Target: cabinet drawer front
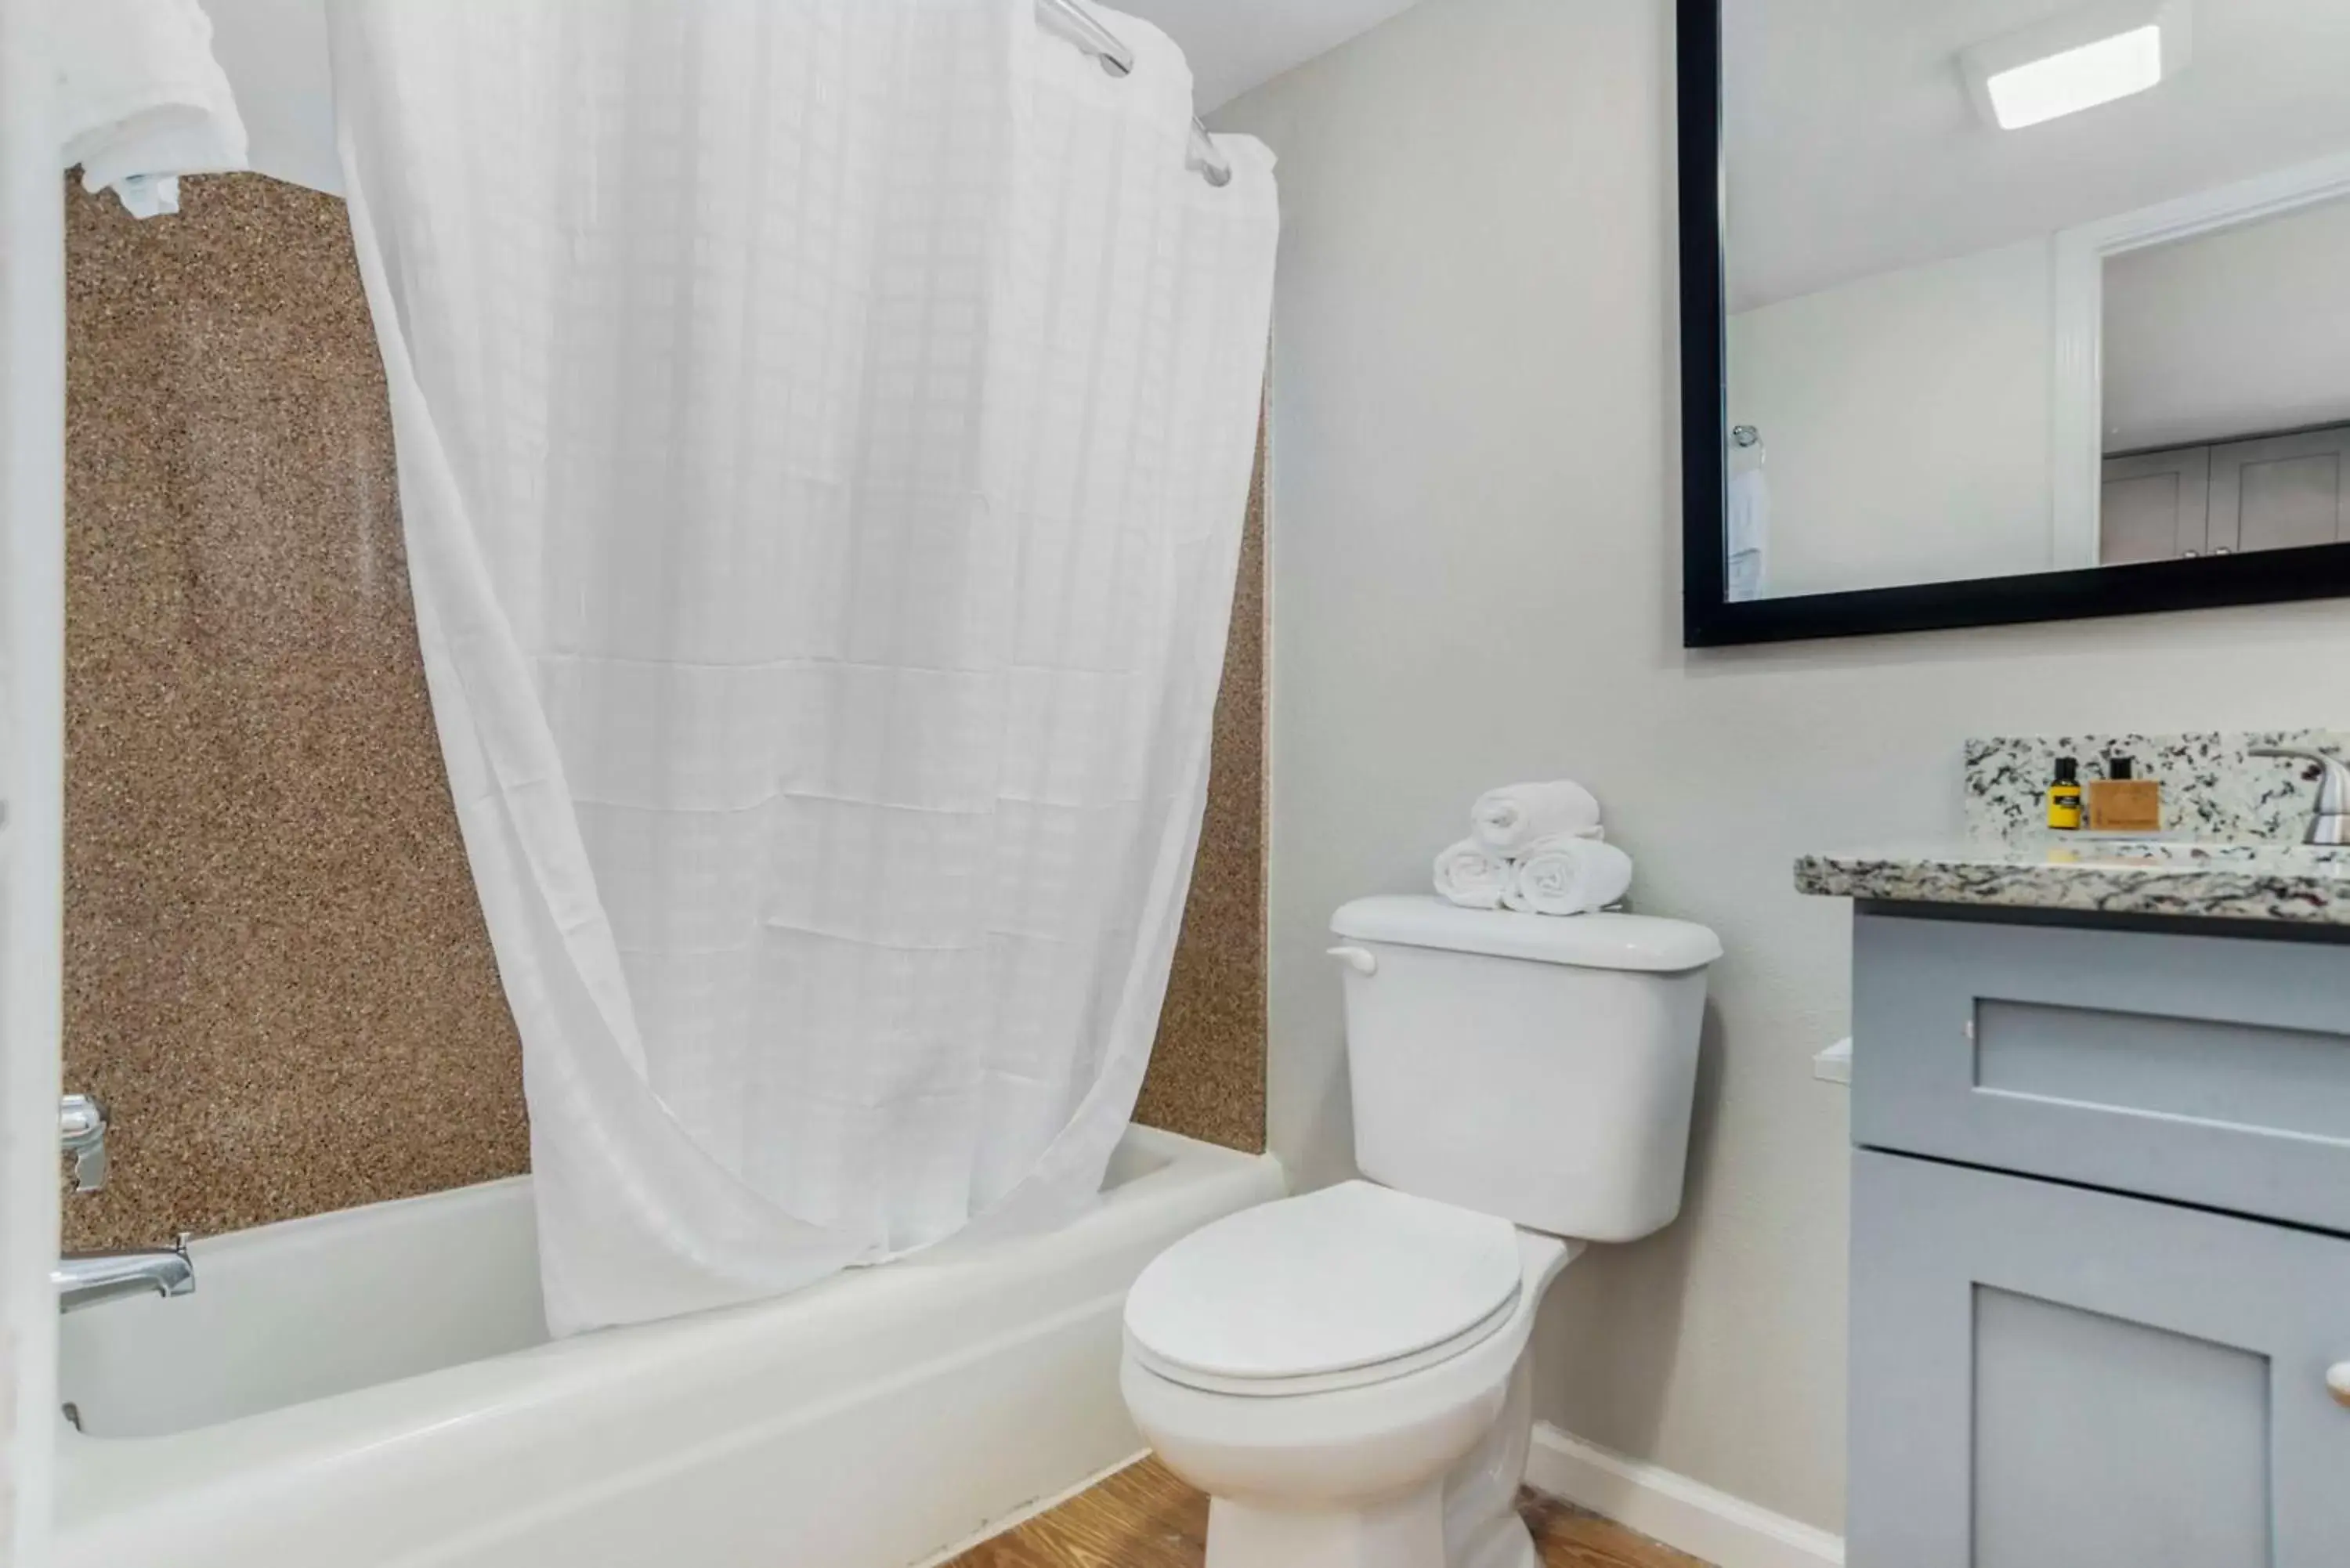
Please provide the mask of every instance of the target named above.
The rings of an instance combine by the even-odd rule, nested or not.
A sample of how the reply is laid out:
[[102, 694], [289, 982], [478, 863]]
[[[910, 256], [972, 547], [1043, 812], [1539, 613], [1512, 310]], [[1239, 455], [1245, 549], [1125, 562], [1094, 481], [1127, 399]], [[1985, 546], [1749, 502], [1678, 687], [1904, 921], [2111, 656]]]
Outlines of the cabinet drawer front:
[[2334, 1403], [2327, 1372], [2350, 1358], [2350, 1241], [2275, 1224], [1862, 1149], [1854, 1155], [1848, 1560], [1853, 1568], [2132, 1568], [2174, 1563], [2233, 1568], [2332, 1568], [2350, 1559], [2350, 1411]]
[[2350, 947], [1864, 915], [1856, 919], [1854, 1129], [1856, 1142], [2220, 1208], [2350, 1233]]

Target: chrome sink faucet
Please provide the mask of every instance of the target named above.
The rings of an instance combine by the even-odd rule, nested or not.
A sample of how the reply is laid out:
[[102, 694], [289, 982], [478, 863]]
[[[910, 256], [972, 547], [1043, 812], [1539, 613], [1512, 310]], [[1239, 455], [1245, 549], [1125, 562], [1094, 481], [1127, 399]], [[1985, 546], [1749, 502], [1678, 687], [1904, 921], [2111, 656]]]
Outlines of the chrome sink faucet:
[[192, 1237], [183, 1231], [172, 1248], [69, 1253], [62, 1257], [51, 1275], [60, 1312], [71, 1312], [109, 1301], [152, 1293], [167, 1297], [187, 1295], [195, 1290], [194, 1268], [187, 1249]]
[[2248, 752], [2249, 756], [2308, 762], [2319, 766], [2319, 786], [2314, 813], [2304, 840], [2307, 845], [2331, 846], [2350, 846], [2350, 766], [2338, 757], [2308, 749], [2286, 747], [2258, 747]]

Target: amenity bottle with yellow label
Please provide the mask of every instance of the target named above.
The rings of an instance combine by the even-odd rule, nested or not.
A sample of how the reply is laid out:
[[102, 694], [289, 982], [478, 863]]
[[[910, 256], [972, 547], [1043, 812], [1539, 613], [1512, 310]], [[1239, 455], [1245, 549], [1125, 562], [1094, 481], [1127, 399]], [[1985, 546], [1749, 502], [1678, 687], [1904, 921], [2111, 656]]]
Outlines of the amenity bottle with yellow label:
[[2067, 756], [2056, 759], [2054, 780], [2046, 792], [2046, 821], [2049, 828], [2063, 831], [2077, 831], [2083, 826], [2083, 790], [2080, 783], [2077, 759]]

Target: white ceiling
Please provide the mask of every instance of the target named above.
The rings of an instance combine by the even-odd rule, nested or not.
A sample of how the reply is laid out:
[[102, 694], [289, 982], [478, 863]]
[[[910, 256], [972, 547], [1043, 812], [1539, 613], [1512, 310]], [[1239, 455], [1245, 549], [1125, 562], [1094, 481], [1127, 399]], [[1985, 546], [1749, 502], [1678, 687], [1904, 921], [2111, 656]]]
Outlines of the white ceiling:
[[1994, 131], [1975, 115], [1955, 62], [1961, 49], [2076, 7], [2079, 0], [1725, 0], [1725, 145], [1728, 166], [1728, 246], [1733, 309], [1794, 296], [1861, 276], [2007, 244], [2350, 148], [2350, 0], [2194, 0], [2192, 62], [2182, 75], [2145, 94], [2021, 131]]
[[1153, 22], [1183, 48], [1193, 68], [1197, 106], [1203, 115], [1251, 88], [1338, 45], [1408, 8], [1416, 0], [1116, 0], [1116, 8]]
[[[333, 140], [331, 92], [327, 60], [324, 0], [205, 0], [215, 28], [215, 48], [237, 94], [251, 135], [254, 166], [265, 172], [338, 194], [341, 182]], [[1185, 50], [1195, 76], [1195, 102], [1201, 114], [1407, 9], [1416, 0], [1126, 0], [1120, 9], [1159, 26]]]

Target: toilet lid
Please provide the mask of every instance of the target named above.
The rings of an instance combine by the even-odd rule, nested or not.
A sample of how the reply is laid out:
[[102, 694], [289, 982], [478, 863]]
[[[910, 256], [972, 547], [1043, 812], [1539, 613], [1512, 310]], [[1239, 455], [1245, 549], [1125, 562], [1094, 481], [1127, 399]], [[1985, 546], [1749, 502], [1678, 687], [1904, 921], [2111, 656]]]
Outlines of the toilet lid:
[[1523, 1272], [1515, 1228], [1506, 1220], [1358, 1181], [1242, 1211], [1208, 1226], [1170, 1248], [1145, 1269], [1128, 1297], [1124, 1323], [1139, 1360], [1174, 1380], [1212, 1388], [1262, 1382], [1323, 1386], [1365, 1379], [1337, 1376], [1408, 1362], [1415, 1368], [1465, 1349], [1500, 1326], [1518, 1301]]

